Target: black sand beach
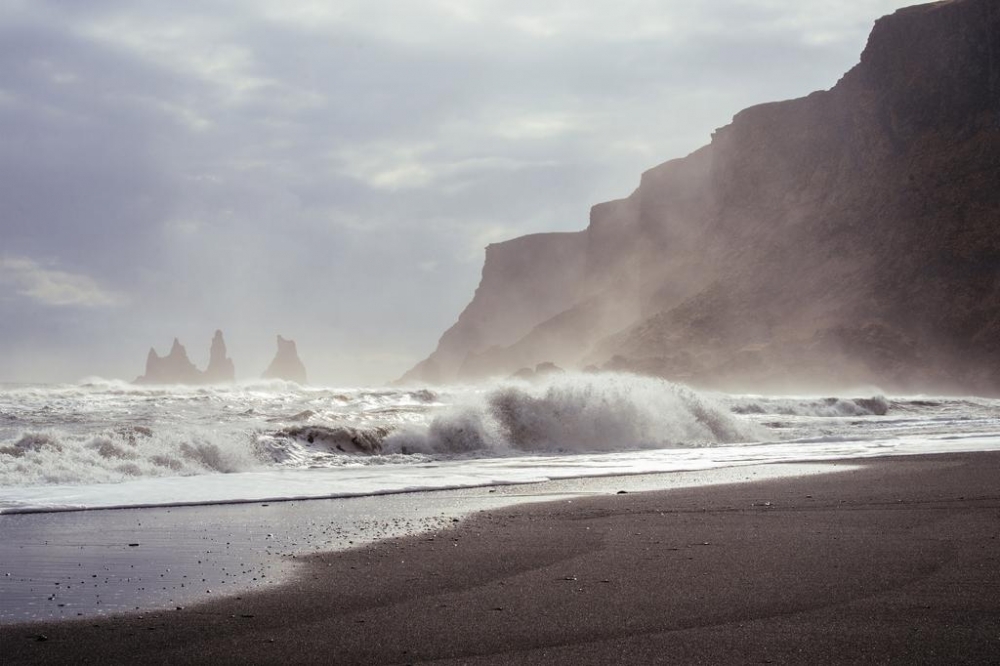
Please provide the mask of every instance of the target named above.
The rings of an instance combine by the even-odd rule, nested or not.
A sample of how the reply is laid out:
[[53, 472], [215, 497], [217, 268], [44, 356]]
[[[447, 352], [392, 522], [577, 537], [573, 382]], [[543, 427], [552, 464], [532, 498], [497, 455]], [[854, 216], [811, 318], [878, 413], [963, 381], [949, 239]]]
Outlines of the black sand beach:
[[355, 550], [313, 555], [292, 583], [176, 611], [76, 621], [0, 627], [0, 663], [275, 663], [398, 664], [821, 663], [997, 663], [1000, 649], [1000, 453], [886, 458], [830, 464], [851, 468], [843, 473], [532, 504], [483, 512], [444, 531], [378, 543]]

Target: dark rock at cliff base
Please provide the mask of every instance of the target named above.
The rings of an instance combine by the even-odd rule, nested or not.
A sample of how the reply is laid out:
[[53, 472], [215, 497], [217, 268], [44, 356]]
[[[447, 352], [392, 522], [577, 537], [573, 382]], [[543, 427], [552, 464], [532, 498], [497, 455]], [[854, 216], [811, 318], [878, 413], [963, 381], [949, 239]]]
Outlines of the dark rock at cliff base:
[[995, 0], [951, 0], [903, 9], [877, 21], [859, 63], [831, 89], [793, 100], [761, 105], [740, 112], [700, 150], [647, 171], [630, 197], [594, 206], [586, 231], [529, 236], [489, 246], [480, 287], [456, 324], [443, 335], [435, 352], [403, 378], [423, 382], [466, 380], [490, 375], [503, 376], [546, 360], [574, 369], [587, 365], [658, 375], [702, 386], [739, 390], [801, 390], [876, 384], [887, 390], [1000, 392], [1000, 9]]
[[222, 383], [235, 381], [235, 368], [232, 359], [228, 357], [225, 343], [222, 331], [217, 330], [213, 338], [210, 350], [210, 358], [209, 363], [204, 373], [204, 381], [210, 383]]
[[534, 371], [536, 376], [543, 376], [563, 374], [566, 371], [552, 362], [544, 362], [537, 364]]
[[535, 369], [529, 368], [522, 368], [518, 370], [510, 376], [511, 379], [530, 380], [542, 379], [548, 376], [563, 374], [565, 370], [550, 362], [543, 362], [536, 365]]
[[189, 359], [186, 350], [175, 337], [170, 351], [166, 356], [160, 357], [153, 348], [150, 349], [147, 357], [145, 374], [136, 379], [136, 383], [145, 384], [199, 384], [204, 382], [203, 375]]
[[295, 342], [277, 335], [277, 352], [271, 363], [261, 377], [267, 379], [280, 379], [303, 384], [307, 383], [307, 376], [306, 369], [298, 355]]

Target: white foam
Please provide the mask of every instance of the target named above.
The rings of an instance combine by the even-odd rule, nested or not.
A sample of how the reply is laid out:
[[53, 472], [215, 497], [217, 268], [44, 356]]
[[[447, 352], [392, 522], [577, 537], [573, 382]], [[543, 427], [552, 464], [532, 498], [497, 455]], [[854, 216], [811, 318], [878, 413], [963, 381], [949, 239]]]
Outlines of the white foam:
[[866, 398], [843, 398], [839, 397], [817, 398], [782, 398], [759, 396], [748, 396], [730, 400], [733, 411], [742, 414], [768, 414], [792, 416], [833, 417], [880, 416], [886, 414], [890, 407], [889, 401], [882, 395]]
[[229, 435], [222, 436], [209, 430], [179, 427], [157, 431], [129, 428], [105, 431], [90, 435], [73, 434], [53, 428], [24, 431], [11, 442], [0, 444], [0, 486], [10, 487], [49, 484], [74, 484], [117, 483], [142, 477], [188, 476], [217, 472], [228, 473], [254, 470], [263, 466], [263, 460], [252, 438]]
[[1000, 434], [951, 439], [939, 438], [913, 438], [813, 443], [806, 446], [798, 442], [684, 449], [653, 449], [633, 452], [461, 459], [446, 461], [425, 461], [402, 465], [364, 465], [309, 469], [267, 470], [206, 476], [136, 479], [116, 484], [54, 485], [0, 489], [0, 514], [21, 512], [268, 501], [377, 495], [404, 492], [543, 482], [548, 480], [702, 470], [785, 462], [815, 462], [849, 458], [860, 459], [876, 456], [1000, 450]]
[[151, 387], [93, 380], [84, 385], [0, 387], [0, 511], [150, 505], [375, 494], [415, 490], [513, 483], [572, 477], [702, 469], [724, 466], [893, 454], [988, 450], [1000, 447], [1000, 401], [969, 398], [872, 399], [706, 395], [662, 380], [624, 375], [566, 375], [535, 383], [510, 382], [478, 387], [454, 387], [438, 391], [307, 387], [272, 382], [210, 387]]
[[705, 446], [759, 439], [763, 433], [746, 420], [739, 420], [720, 402], [680, 385], [654, 378], [614, 374], [568, 374], [551, 377], [538, 384], [519, 382], [505, 383], [469, 397], [422, 425], [406, 427], [386, 438], [385, 450], [395, 452], [458, 453], [577, 452], [616, 451], [683, 446]]

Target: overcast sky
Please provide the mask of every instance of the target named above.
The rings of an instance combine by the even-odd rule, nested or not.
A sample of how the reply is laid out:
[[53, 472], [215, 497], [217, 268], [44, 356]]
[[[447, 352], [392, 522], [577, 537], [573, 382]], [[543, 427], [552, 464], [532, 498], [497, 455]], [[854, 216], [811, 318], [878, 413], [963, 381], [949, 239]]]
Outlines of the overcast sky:
[[0, 381], [76, 381], [89, 376], [131, 379], [142, 373], [150, 345], [165, 353], [176, 335], [202, 367], [215, 328], [223, 329], [240, 378], [258, 377], [274, 353], [276, 333], [294, 339], [314, 381], [335, 384], [379, 383], [393, 379], [428, 354], [474, 293], [486, 244], [531, 232], [583, 229], [592, 204], [629, 195], [643, 170], [696, 149], [743, 107], [829, 88], [857, 61], [874, 19], [913, 1], [843, 0], [837, 3], [790, 0], [602, 0], [545, 2], [537, 0], [204, 0], [198, 3], [125, 0], [0, 0]]

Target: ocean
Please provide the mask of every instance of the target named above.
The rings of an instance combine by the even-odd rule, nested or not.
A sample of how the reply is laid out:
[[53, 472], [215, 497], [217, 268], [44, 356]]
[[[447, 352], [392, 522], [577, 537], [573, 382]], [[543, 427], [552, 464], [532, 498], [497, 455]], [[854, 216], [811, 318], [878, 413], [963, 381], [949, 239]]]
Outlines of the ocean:
[[[873, 390], [840, 396], [772, 397], [701, 392], [663, 380], [626, 375], [566, 373], [534, 383], [510, 381], [471, 386], [377, 389], [310, 387], [274, 382], [207, 387], [153, 387], [99, 380], [63, 385], [7, 385], [0, 387], [0, 624], [106, 616], [124, 612], [165, 612], [219, 597], [251, 592], [293, 579], [308, 555], [446, 527], [477, 510], [497, 510], [519, 502], [573, 501], [576, 497], [849, 470], [851, 465], [826, 466], [824, 460], [1000, 449], [1000, 401], [969, 397], [884, 396]], [[340, 497], [330, 502], [296, 501]]]
[[149, 387], [99, 379], [70, 385], [6, 385], [0, 388], [0, 514], [135, 507], [174, 506], [380, 495], [413, 491], [521, 484], [560, 479], [696, 470], [777, 462], [1000, 449], [1000, 401], [970, 397], [856, 395], [771, 397], [700, 392], [665, 380], [628, 375], [566, 373], [532, 383], [509, 381], [476, 386], [376, 389], [308, 387], [276, 382], [207, 387]]

